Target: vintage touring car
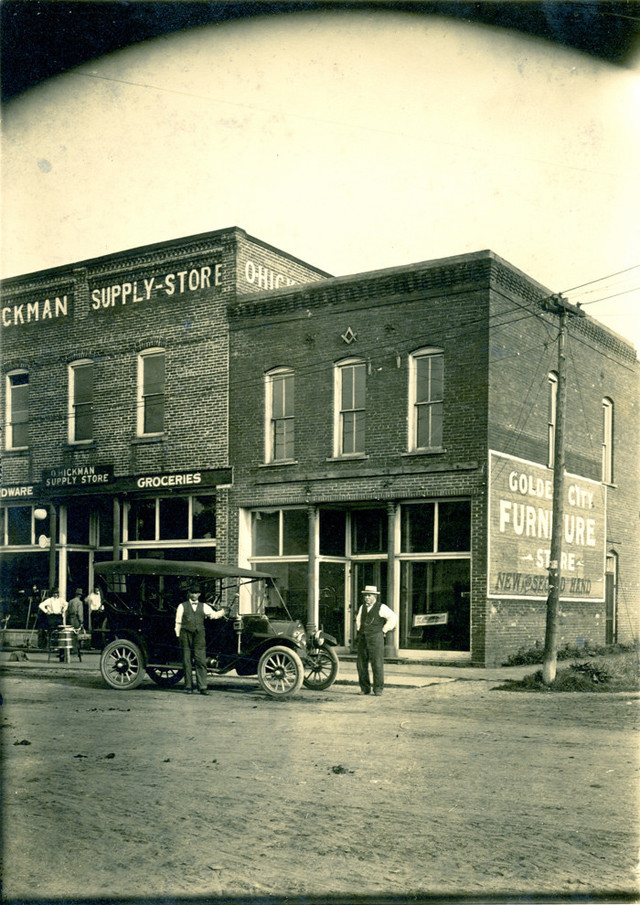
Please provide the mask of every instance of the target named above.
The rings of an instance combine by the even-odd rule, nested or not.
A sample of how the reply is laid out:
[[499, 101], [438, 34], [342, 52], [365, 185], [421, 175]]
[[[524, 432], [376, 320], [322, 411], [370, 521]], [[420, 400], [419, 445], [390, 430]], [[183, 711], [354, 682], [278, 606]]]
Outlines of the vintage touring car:
[[256, 676], [262, 689], [273, 697], [283, 698], [295, 694], [303, 685], [308, 689], [323, 690], [331, 686], [338, 675], [339, 661], [334, 649], [336, 639], [319, 631], [308, 634], [302, 622], [291, 617], [272, 577], [267, 573], [204, 562], [137, 559], [96, 563], [94, 571], [102, 586], [103, 608], [92, 636], [92, 644], [101, 650], [100, 669], [105, 682], [114, 689], [131, 689], [137, 687], [147, 674], [158, 686], [176, 686], [184, 676], [179, 642], [174, 630], [176, 608], [186, 597], [188, 587], [196, 582], [201, 591], [201, 599], [215, 608], [225, 608], [225, 618], [205, 620], [207, 668], [210, 673], [220, 675], [235, 671], [240, 676]]

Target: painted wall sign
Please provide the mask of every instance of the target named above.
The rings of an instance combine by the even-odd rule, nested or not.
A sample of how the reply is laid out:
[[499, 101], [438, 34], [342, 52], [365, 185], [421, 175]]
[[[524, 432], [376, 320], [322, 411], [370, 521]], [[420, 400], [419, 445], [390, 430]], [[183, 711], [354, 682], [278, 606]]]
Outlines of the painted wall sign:
[[[538, 464], [490, 451], [489, 460], [488, 597], [496, 597], [546, 599], [548, 592], [548, 573], [552, 527], [553, 479], [551, 470]], [[561, 576], [561, 599], [604, 600], [604, 583], [606, 540], [606, 488], [601, 484], [586, 478], [565, 473], [564, 486]]]
[[160, 276], [153, 276], [135, 280], [94, 287], [90, 293], [90, 308], [96, 311], [157, 300], [163, 298], [182, 295], [198, 291], [207, 290], [221, 286], [223, 274], [221, 262], [213, 265], [203, 265], [175, 272], [166, 273]]
[[1, 314], [2, 327], [6, 328], [39, 322], [47, 322], [67, 316], [69, 312], [69, 299], [67, 295], [63, 295], [30, 302], [24, 302], [2, 307]]
[[247, 260], [245, 267], [245, 278], [246, 282], [257, 287], [262, 290], [269, 290], [281, 288], [288, 286], [294, 285], [297, 281], [280, 272], [275, 271], [265, 266], [258, 264], [251, 260]]
[[43, 470], [42, 477], [42, 485], [45, 490], [81, 490], [96, 489], [111, 484], [113, 480], [113, 465], [83, 465], [81, 466], [57, 467]]
[[0, 487], [0, 500], [31, 500], [34, 496], [34, 485], [14, 485], [13, 486]]

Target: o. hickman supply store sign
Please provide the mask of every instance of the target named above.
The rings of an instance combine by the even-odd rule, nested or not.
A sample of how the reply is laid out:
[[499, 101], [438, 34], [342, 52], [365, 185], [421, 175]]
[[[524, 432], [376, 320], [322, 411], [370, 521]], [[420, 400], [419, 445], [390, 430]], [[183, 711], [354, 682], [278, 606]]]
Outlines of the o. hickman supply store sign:
[[13, 485], [0, 488], [0, 501], [34, 501], [40, 496], [64, 496], [70, 493], [95, 492], [102, 488], [114, 493], [149, 492], [161, 493], [165, 491], [196, 490], [230, 484], [232, 480], [232, 469], [228, 468], [200, 470], [172, 473], [156, 473], [133, 476], [114, 477], [112, 465], [87, 465], [81, 466], [58, 467], [43, 470], [41, 484]]
[[[546, 599], [548, 591], [553, 502], [553, 478], [551, 468], [491, 451], [489, 457], [489, 511], [487, 596], [497, 598]], [[564, 473], [563, 525], [560, 598], [599, 601], [604, 601], [604, 576], [606, 557], [606, 488], [601, 484], [582, 477]]]

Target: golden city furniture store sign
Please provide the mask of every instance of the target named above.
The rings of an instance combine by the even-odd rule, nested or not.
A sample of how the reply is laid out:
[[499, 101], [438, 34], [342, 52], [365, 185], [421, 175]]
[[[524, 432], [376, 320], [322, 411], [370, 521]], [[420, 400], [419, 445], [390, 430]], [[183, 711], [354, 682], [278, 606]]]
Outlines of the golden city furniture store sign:
[[[488, 597], [523, 599], [547, 599], [553, 508], [553, 475], [550, 469], [535, 463], [490, 451], [489, 464]], [[565, 473], [564, 481], [563, 526], [560, 597], [564, 599], [603, 601], [606, 537], [606, 490], [603, 485], [585, 478]]]

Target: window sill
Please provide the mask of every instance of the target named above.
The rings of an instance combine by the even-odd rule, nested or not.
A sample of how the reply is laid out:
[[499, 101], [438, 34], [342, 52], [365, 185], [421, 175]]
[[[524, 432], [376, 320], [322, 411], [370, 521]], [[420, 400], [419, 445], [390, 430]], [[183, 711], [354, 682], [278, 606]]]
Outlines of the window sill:
[[8, 456], [16, 455], [20, 455], [28, 453], [29, 449], [30, 448], [27, 446], [22, 447], [7, 448], [4, 453], [4, 454]]
[[419, 449], [402, 452], [400, 455], [404, 457], [424, 456], [428, 456], [444, 454], [448, 451], [443, 447], [433, 447], [435, 448], [423, 449]]
[[67, 450], [86, 449], [96, 448], [97, 444], [96, 440], [92, 439], [93, 440], [76, 441], [72, 441], [68, 442], [65, 446]]
[[276, 460], [268, 462], [260, 463], [258, 468], [270, 468], [280, 466], [288, 466], [295, 465], [299, 464], [297, 459], [284, 459], [282, 460]]
[[164, 432], [156, 434], [138, 437], [131, 440], [131, 445], [143, 445], [160, 443], [164, 441], [168, 438], [168, 434]]
[[370, 458], [368, 454], [360, 453], [355, 454], [351, 454], [329, 457], [325, 460], [328, 462], [337, 462], [360, 461], [365, 461]]

